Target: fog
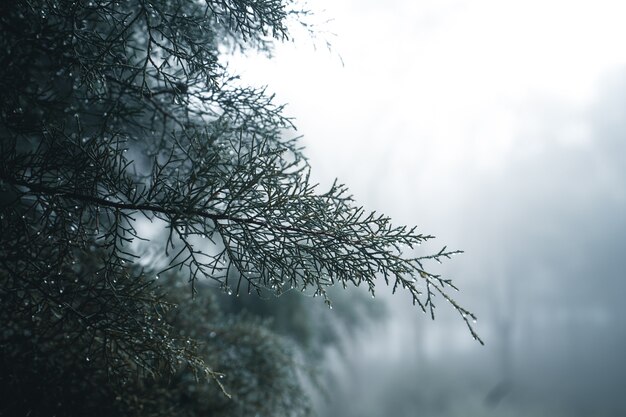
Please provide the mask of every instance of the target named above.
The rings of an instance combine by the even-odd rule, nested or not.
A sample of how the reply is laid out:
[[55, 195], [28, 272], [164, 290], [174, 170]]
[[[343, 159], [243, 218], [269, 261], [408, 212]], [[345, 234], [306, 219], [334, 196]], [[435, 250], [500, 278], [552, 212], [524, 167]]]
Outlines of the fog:
[[621, 299], [626, 295], [626, 139], [626, 25], [626, 7], [617, 1], [370, 1], [317, 2], [310, 5], [319, 11], [320, 35], [314, 40], [298, 37], [296, 45], [279, 46], [272, 61], [259, 56], [235, 57], [230, 64], [250, 83], [268, 84], [296, 121], [317, 179], [327, 185], [335, 176], [349, 185], [357, 200], [369, 208], [389, 213], [398, 223], [417, 224], [423, 232], [437, 235], [437, 242], [419, 250], [437, 250], [444, 245], [466, 251], [440, 267], [437, 271], [452, 277], [461, 290], [456, 299], [480, 317], [476, 328], [487, 344], [483, 347], [474, 341], [458, 316], [440, 300], [434, 323], [400, 295], [386, 296], [390, 317], [359, 335], [342, 354], [328, 354], [335, 381], [327, 401], [320, 401], [321, 416], [613, 416], [626, 414], [626, 317]]

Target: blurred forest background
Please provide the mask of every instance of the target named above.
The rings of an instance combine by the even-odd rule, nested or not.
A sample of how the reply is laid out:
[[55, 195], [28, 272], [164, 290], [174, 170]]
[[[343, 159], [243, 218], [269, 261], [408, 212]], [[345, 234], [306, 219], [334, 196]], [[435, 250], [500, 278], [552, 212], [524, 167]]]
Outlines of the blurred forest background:
[[[390, 296], [386, 302], [387, 315], [344, 342], [342, 353], [330, 353], [328, 363], [338, 384], [320, 404], [323, 416], [614, 416], [626, 413], [623, 391], [626, 381], [626, 320], [623, 306], [626, 229], [626, 52], [620, 42], [626, 37], [626, 6], [617, 1], [406, 1], [363, 1], [316, 2], [315, 8], [327, 10], [320, 18], [321, 36], [306, 47], [281, 44], [272, 60], [252, 55], [234, 57], [229, 64], [243, 73], [244, 81], [271, 85], [280, 100], [290, 103], [286, 111], [297, 119], [317, 179], [326, 185], [337, 175], [367, 207], [387, 212], [400, 222], [415, 223], [466, 253], [441, 266], [440, 271], [454, 278], [461, 288], [464, 302], [479, 316], [477, 328], [487, 346], [476, 345], [457, 318], [442, 308], [434, 324], [410, 306], [410, 300]], [[333, 45], [326, 51], [325, 39]]]

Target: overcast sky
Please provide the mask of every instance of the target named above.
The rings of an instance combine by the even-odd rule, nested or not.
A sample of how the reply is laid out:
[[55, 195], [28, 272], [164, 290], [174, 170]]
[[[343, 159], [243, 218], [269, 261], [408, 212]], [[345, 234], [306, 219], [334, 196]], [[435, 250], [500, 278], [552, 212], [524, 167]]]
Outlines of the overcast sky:
[[[462, 369], [454, 379], [466, 381], [459, 393], [484, 385], [485, 395], [504, 378], [515, 379], [517, 389], [502, 401], [521, 415], [590, 415], [590, 410], [602, 416], [626, 412], [626, 402], [619, 393], [626, 384], [626, 318], [623, 305], [626, 238], [626, 69], [626, 4], [622, 1], [501, 0], [335, 1], [325, 0], [310, 3], [321, 18], [335, 19], [321, 28], [329, 31], [314, 42], [299, 34], [296, 44], [279, 45], [272, 60], [255, 57], [233, 59], [231, 65], [250, 83], [270, 86], [295, 118], [317, 179], [326, 184], [338, 176], [365, 206], [388, 213], [400, 223], [416, 224], [438, 238], [438, 244], [464, 249], [467, 253], [441, 267], [462, 289], [458, 299], [481, 316], [478, 328], [488, 344], [484, 349], [475, 344], [458, 319], [445, 314], [432, 325], [402, 302], [391, 303], [395, 315], [377, 337], [364, 338], [346, 367], [346, 395], [366, 395], [378, 402], [389, 398], [389, 383], [421, 378], [430, 370], [440, 370], [439, 376]], [[369, 375], [360, 366], [370, 361], [386, 364], [378, 386], [358, 391], [349, 381]], [[457, 415], [451, 400], [440, 407], [429, 403], [436, 391], [414, 407], [431, 407], [431, 415]], [[412, 376], [403, 375], [397, 366], [409, 356], [414, 359]], [[480, 402], [468, 399], [477, 408], [476, 415], [487, 415]], [[325, 50], [324, 39], [332, 41], [332, 51]], [[409, 406], [405, 415], [416, 415]]]

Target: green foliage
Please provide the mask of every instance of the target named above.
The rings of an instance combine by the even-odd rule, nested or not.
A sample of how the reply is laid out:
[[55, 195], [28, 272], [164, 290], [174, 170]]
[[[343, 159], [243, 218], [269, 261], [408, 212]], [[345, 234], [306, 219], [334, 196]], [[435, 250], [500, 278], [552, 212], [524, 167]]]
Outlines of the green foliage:
[[[26, 288], [7, 281], [1, 296], [0, 319], [6, 324], [1, 333], [2, 348], [0, 381], [5, 398], [0, 408], [1, 415], [105, 415], [191, 416], [205, 414], [218, 416], [273, 415], [309, 415], [310, 408], [301, 384], [300, 365], [296, 362], [295, 345], [273, 332], [267, 322], [257, 318], [223, 313], [210, 291], [193, 300], [186, 285], [180, 285], [180, 277], [174, 277], [159, 287], [153, 278], [122, 273], [114, 283], [108, 280], [86, 258], [73, 267], [55, 275], [52, 281], [44, 280], [39, 288]], [[219, 365], [220, 373], [212, 371], [207, 364]], [[214, 383], [198, 383], [210, 377]]]
[[395, 288], [406, 290], [420, 307], [433, 313], [433, 297], [439, 293], [460, 313], [476, 339], [469, 320], [474, 317], [445, 293], [452, 281], [426, 271], [423, 263], [457, 254], [447, 250], [421, 257], [407, 257], [401, 253], [432, 238], [411, 228], [393, 226], [388, 217], [366, 212], [355, 204], [342, 184], [320, 193], [309, 180], [309, 167], [293, 134], [292, 122], [264, 89], [243, 87], [219, 62], [220, 47], [271, 49], [273, 40], [288, 40], [288, 22], [308, 14], [287, 0], [238, 1], [110, 0], [22, 0], [0, 3], [0, 187], [0, 251], [1, 383], [11, 399], [1, 410], [7, 414], [21, 413], [75, 415], [252, 415], [303, 415], [308, 413], [295, 348], [262, 320], [223, 313], [204, 290], [196, 303], [181, 295], [180, 278], [156, 286], [152, 268], [141, 269], [135, 242], [146, 238], [141, 221], [164, 224], [167, 230], [162, 256], [169, 270], [189, 281], [194, 294], [201, 278], [207, 278], [228, 293], [283, 294], [291, 289], [323, 296], [329, 307], [328, 286], [365, 285], [374, 296], [376, 276]]

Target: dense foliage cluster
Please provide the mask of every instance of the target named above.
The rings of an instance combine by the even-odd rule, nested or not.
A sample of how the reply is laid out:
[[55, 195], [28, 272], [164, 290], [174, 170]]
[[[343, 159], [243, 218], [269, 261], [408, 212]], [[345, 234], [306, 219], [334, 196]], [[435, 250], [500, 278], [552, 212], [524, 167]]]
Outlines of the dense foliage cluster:
[[[393, 226], [387, 217], [359, 209], [340, 184], [320, 193], [309, 180], [309, 167], [293, 134], [292, 122], [264, 89], [242, 87], [220, 62], [221, 47], [271, 49], [272, 41], [288, 39], [288, 25], [309, 13], [288, 0], [175, 1], [171, 0], [20, 0], [0, 3], [0, 260], [0, 382], [5, 398], [0, 410], [4, 415], [303, 415], [309, 412], [293, 347], [260, 319], [222, 312], [209, 289], [192, 301], [204, 277], [227, 293], [281, 294], [294, 289], [323, 297], [330, 306], [326, 288], [338, 284], [366, 285], [373, 296], [376, 277], [407, 291], [422, 309], [433, 311], [433, 295], [440, 294], [457, 309], [470, 328], [471, 315], [445, 292], [453, 283], [425, 270], [423, 262], [448, 257], [456, 252], [444, 251], [418, 258], [402, 256], [403, 248], [416, 246], [431, 238], [410, 228]], [[168, 265], [161, 272], [143, 260], [135, 242], [146, 239], [145, 221], [165, 230], [161, 257]]]

